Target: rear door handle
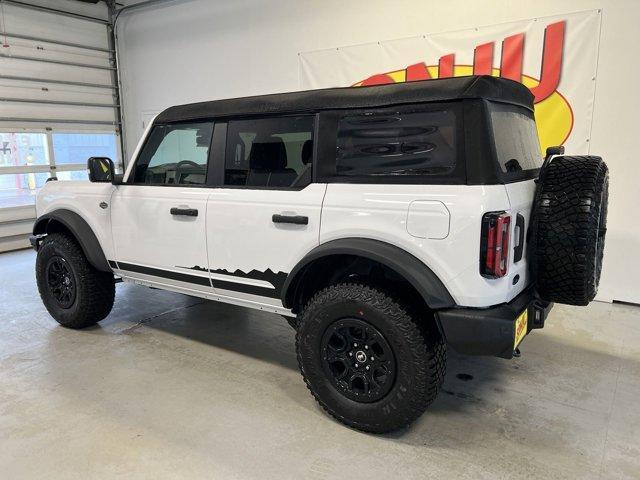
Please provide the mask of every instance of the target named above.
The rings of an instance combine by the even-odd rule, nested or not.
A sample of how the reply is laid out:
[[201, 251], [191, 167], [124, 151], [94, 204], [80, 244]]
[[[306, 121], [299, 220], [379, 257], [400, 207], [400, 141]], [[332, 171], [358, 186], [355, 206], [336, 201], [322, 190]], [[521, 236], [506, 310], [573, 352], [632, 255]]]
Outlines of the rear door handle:
[[518, 229], [518, 242], [514, 248], [514, 263], [515, 263], [521, 260], [523, 256], [524, 245], [525, 241], [525, 220], [523, 215], [517, 213], [516, 222], [516, 226]]
[[272, 219], [272, 223], [287, 223], [301, 225], [307, 225], [309, 222], [308, 216], [292, 215], [273, 214]]
[[170, 214], [176, 216], [184, 216], [197, 217], [198, 215], [198, 210], [196, 209], [188, 208], [172, 207], [170, 210]]

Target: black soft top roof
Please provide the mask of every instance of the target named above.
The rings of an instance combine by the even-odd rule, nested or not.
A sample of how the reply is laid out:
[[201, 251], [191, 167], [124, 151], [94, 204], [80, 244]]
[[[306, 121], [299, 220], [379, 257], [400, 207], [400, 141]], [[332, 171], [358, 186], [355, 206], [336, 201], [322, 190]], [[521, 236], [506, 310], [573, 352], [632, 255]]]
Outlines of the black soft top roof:
[[511, 80], [489, 76], [467, 76], [354, 88], [349, 87], [312, 90], [209, 101], [170, 107], [158, 115], [154, 123], [167, 123], [235, 116], [312, 112], [333, 109], [368, 108], [427, 102], [439, 102], [466, 99], [487, 99], [521, 106], [533, 111], [533, 94], [522, 84]]

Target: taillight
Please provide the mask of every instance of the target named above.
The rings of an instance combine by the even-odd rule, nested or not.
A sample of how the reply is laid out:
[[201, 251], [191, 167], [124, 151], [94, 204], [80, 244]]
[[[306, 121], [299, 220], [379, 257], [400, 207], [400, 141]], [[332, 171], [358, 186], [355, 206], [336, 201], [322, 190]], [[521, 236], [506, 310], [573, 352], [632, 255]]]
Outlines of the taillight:
[[508, 260], [510, 229], [511, 216], [503, 212], [491, 212], [484, 215], [482, 219], [482, 224], [480, 254], [480, 272], [483, 276], [491, 278], [498, 278], [506, 275], [508, 267]]

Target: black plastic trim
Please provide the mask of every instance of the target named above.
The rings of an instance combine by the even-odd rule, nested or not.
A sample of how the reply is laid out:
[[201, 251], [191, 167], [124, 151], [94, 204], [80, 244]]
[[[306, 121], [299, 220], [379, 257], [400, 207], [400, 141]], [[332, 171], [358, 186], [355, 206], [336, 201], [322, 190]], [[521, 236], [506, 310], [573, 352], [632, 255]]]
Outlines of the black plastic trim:
[[74, 236], [82, 249], [90, 264], [99, 271], [110, 272], [111, 270], [100, 244], [95, 234], [87, 222], [79, 215], [71, 210], [63, 209], [58, 209], [41, 216], [36, 220], [33, 230], [33, 235], [50, 234], [50, 226], [51, 222], [58, 222], [68, 229]]
[[515, 264], [522, 259], [524, 250], [525, 236], [525, 219], [523, 215], [518, 213], [516, 217], [516, 225], [519, 229], [519, 235], [517, 240], [517, 244], [514, 248], [514, 258], [513, 260]]
[[521, 293], [510, 302], [484, 309], [476, 308], [457, 308], [441, 310], [436, 313], [443, 333], [448, 344], [460, 353], [471, 355], [478, 355], [497, 356], [503, 358], [512, 358], [514, 348], [515, 320], [525, 309], [529, 309], [527, 333], [533, 328], [541, 328], [533, 323], [543, 324], [553, 304], [539, 300], [536, 295], [534, 289], [530, 287]]
[[292, 308], [298, 284], [302, 279], [306, 267], [316, 260], [334, 255], [352, 255], [370, 259], [380, 263], [392, 269], [415, 287], [430, 308], [435, 309], [453, 307], [455, 303], [448, 290], [432, 270], [416, 257], [398, 247], [381, 241], [361, 238], [349, 238], [331, 241], [320, 245], [307, 254], [293, 269], [288, 276], [283, 286], [281, 299], [283, 304], [286, 308]]
[[272, 217], [272, 223], [284, 223], [300, 225], [308, 225], [309, 221], [308, 216], [295, 215], [291, 215], [273, 214]]

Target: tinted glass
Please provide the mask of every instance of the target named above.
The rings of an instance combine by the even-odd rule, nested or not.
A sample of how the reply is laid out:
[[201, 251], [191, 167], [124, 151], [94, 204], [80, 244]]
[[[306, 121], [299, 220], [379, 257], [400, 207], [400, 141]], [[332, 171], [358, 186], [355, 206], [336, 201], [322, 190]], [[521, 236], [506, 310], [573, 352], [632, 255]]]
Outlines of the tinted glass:
[[175, 185], [203, 185], [206, 181], [207, 162], [213, 129], [213, 123], [201, 123], [179, 124], [154, 127], [141, 152], [136, 163], [134, 179], [134, 183]]
[[448, 110], [402, 113], [385, 111], [350, 114], [340, 118], [338, 125], [336, 173], [340, 176], [388, 176], [417, 175], [442, 175], [452, 172], [456, 163], [456, 123], [455, 112]]
[[252, 187], [287, 187], [304, 184], [310, 181], [313, 145], [313, 136], [314, 116], [290, 116], [243, 120], [228, 121], [225, 166], [225, 185], [232, 185]]
[[506, 104], [492, 103], [490, 107], [490, 113], [497, 157], [502, 171], [508, 173], [514, 173], [541, 168], [543, 162], [535, 121], [532, 113], [526, 109]]

